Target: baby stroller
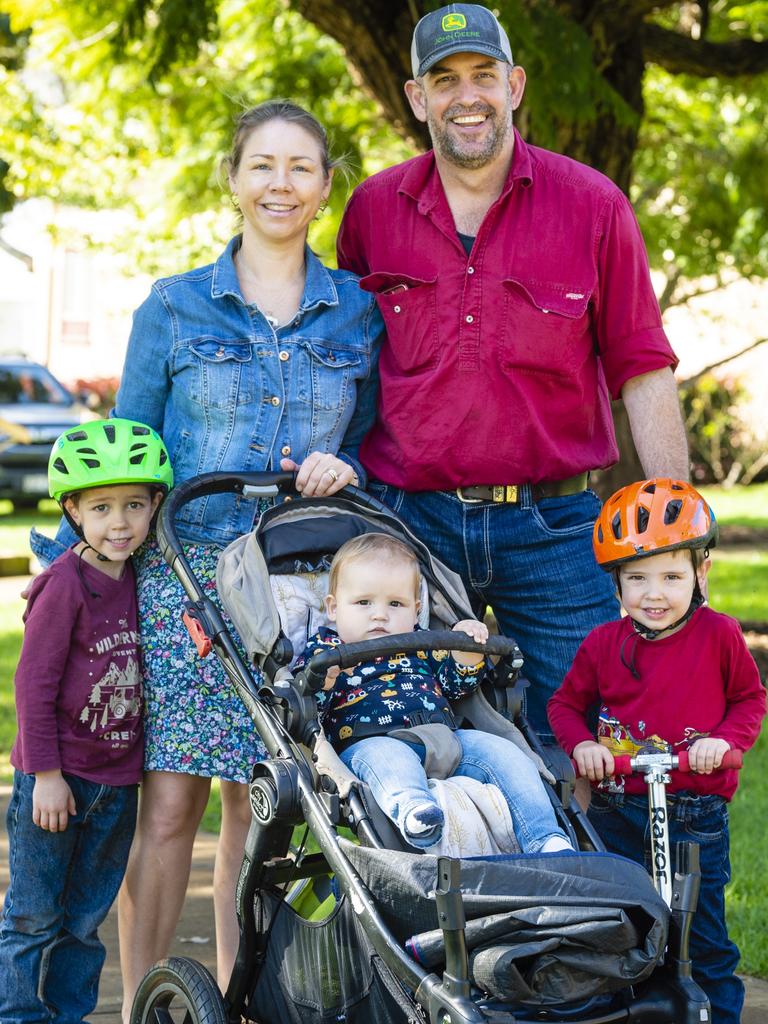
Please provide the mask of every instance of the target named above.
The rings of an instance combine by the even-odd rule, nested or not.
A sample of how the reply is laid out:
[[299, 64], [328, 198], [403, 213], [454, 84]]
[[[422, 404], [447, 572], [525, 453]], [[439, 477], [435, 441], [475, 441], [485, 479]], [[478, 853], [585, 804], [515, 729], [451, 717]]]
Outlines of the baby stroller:
[[[584, 1024], [700, 1024], [710, 1020], [708, 1001], [691, 977], [687, 940], [697, 895], [697, 847], [681, 846], [671, 911], [640, 866], [606, 852], [574, 799], [564, 763], [542, 747], [521, 714], [520, 652], [510, 638], [491, 637], [485, 649], [449, 628], [472, 614], [461, 580], [438, 562], [392, 511], [368, 494], [351, 488], [325, 499], [300, 499], [289, 473], [212, 473], [187, 481], [171, 493], [162, 510], [158, 530], [159, 545], [190, 598], [185, 619], [201, 655], [219, 656], [269, 755], [254, 767], [250, 789], [252, 816], [236, 897], [241, 940], [230, 982], [223, 997], [207, 970], [194, 960], [176, 957], [156, 964], [143, 979], [132, 1007], [131, 1023], [156, 1022], [294, 1024], [401, 1024], [577, 1022]], [[581, 852], [467, 857], [437, 856], [408, 847], [362, 783], [352, 778], [328, 744], [317, 721], [315, 696], [331, 666], [350, 667], [365, 659], [425, 649], [483, 650], [498, 659], [489, 682], [470, 708], [456, 707], [456, 717], [530, 745], [549, 787], [559, 822]], [[367, 531], [391, 533], [417, 550], [428, 599], [422, 602], [423, 628], [414, 634], [343, 645], [315, 656], [299, 671], [290, 671], [292, 660], [316, 627], [311, 608], [321, 606], [317, 587], [333, 553], [348, 538]], [[286, 499], [263, 514], [253, 532], [235, 541], [221, 557], [217, 580], [218, 593], [239, 634], [245, 654], [192, 573], [175, 530], [175, 518], [184, 504], [230, 493], [244, 500], [281, 495]], [[291, 846], [298, 825], [310, 841]], [[261, 670], [258, 683], [248, 663]]]

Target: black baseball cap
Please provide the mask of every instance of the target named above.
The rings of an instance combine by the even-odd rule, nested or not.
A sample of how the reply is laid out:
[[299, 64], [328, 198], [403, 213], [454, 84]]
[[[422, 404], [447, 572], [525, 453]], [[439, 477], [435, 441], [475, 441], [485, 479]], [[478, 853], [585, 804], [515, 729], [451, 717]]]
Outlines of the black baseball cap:
[[442, 58], [453, 53], [464, 52], [484, 54], [512, 65], [513, 59], [507, 34], [491, 11], [481, 5], [456, 3], [445, 6], [424, 16], [417, 24], [413, 36], [411, 50], [412, 71], [414, 78], [421, 76]]

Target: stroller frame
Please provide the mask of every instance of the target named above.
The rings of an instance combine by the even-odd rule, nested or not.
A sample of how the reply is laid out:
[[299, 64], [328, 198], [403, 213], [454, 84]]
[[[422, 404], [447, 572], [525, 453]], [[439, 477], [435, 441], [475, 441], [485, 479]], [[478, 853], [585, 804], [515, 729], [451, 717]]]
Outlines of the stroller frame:
[[[480, 1007], [471, 997], [459, 860], [440, 857], [434, 891], [437, 914], [445, 945], [445, 968], [440, 976], [417, 963], [390, 932], [371, 893], [340, 846], [335, 827], [344, 809], [364, 845], [383, 847], [381, 818], [353, 790], [344, 806], [338, 793], [323, 791], [300, 743], [312, 744], [317, 726], [314, 695], [330, 666], [352, 667], [365, 656], [392, 654], [430, 646], [478, 651], [501, 656], [503, 681], [508, 685], [516, 680], [518, 651], [512, 640], [492, 636], [484, 647], [454, 632], [420, 632], [409, 648], [403, 636], [343, 646], [318, 656], [296, 677], [297, 685], [272, 681], [257, 687], [216, 605], [205, 595], [186, 559], [174, 523], [181, 506], [208, 495], [230, 493], [249, 499], [280, 495], [296, 498], [293, 474], [218, 472], [187, 480], [172, 491], [161, 510], [157, 530], [160, 549], [190, 598], [185, 619], [201, 654], [213, 650], [250, 716], [270, 756], [255, 766], [249, 792], [252, 815], [236, 895], [240, 940], [233, 971], [223, 1000], [208, 972], [193, 961], [178, 957], [152, 967], [138, 989], [131, 1015], [131, 1023], [172, 1021], [170, 1006], [180, 996], [185, 1009], [185, 1021], [238, 1024], [242, 1018], [258, 1021], [258, 1008], [247, 1004], [263, 961], [268, 937], [260, 931], [254, 910], [255, 897], [262, 887], [333, 873], [393, 983], [416, 1005], [413, 1020], [441, 1024], [524, 1024], [549, 1020], [571, 1020], [586, 1024], [702, 1024], [710, 1020], [708, 1001], [691, 977], [691, 966], [686, 954], [696, 892], [689, 872], [679, 869], [674, 881], [669, 943], [664, 964], [617, 1008], [570, 1016], [538, 1006], [522, 1015]], [[566, 830], [587, 849], [601, 850], [599, 839], [573, 797], [572, 780], [562, 758], [547, 762], [559, 777], [557, 789], [564, 806], [553, 799]], [[387, 507], [363, 492], [350, 488], [331, 499], [306, 499], [325, 506], [350, 495], [363, 512], [397, 524], [416, 547], [427, 551]], [[287, 855], [294, 826], [305, 822], [321, 850], [296, 862]], [[278, 644], [267, 660], [272, 671], [291, 658]], [[522, 728], [534, 751], [548, 757], [537, 738], [523, 723]], [[682, 866], [696, 861], [684, 850], [678, 860]], [[508, 691], [499, 698], [502, 705], [514, 706]]]

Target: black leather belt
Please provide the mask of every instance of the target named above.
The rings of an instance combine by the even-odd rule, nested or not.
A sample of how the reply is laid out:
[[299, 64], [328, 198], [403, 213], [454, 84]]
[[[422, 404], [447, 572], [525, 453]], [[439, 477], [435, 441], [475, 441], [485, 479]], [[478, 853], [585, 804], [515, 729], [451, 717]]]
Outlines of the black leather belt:
[[[457, 488], [455, 493], [463, 503], [516, 503], [520, 500], [522, 485], [471, 485]], [[550, 497], [558, 497], [580, 493], [587, 488], [589, 474], [585, 472], [559, 481], [545, 481], [531, 485], [532, 499], [536, 501]]]

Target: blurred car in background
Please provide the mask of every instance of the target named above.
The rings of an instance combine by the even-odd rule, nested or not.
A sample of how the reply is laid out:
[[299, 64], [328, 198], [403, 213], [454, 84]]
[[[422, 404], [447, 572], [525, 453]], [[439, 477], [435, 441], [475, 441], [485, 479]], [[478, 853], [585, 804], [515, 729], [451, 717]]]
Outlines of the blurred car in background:
[[17, 509], [36, 507], [40, 499], [48, 496], [47, 467], [52, 444], [62, 431], [93, 417], [83, 400], [79, 400], [64, 387], [45, 366], [20, 356], [0, 355], [0, 498], [11, 499]]

